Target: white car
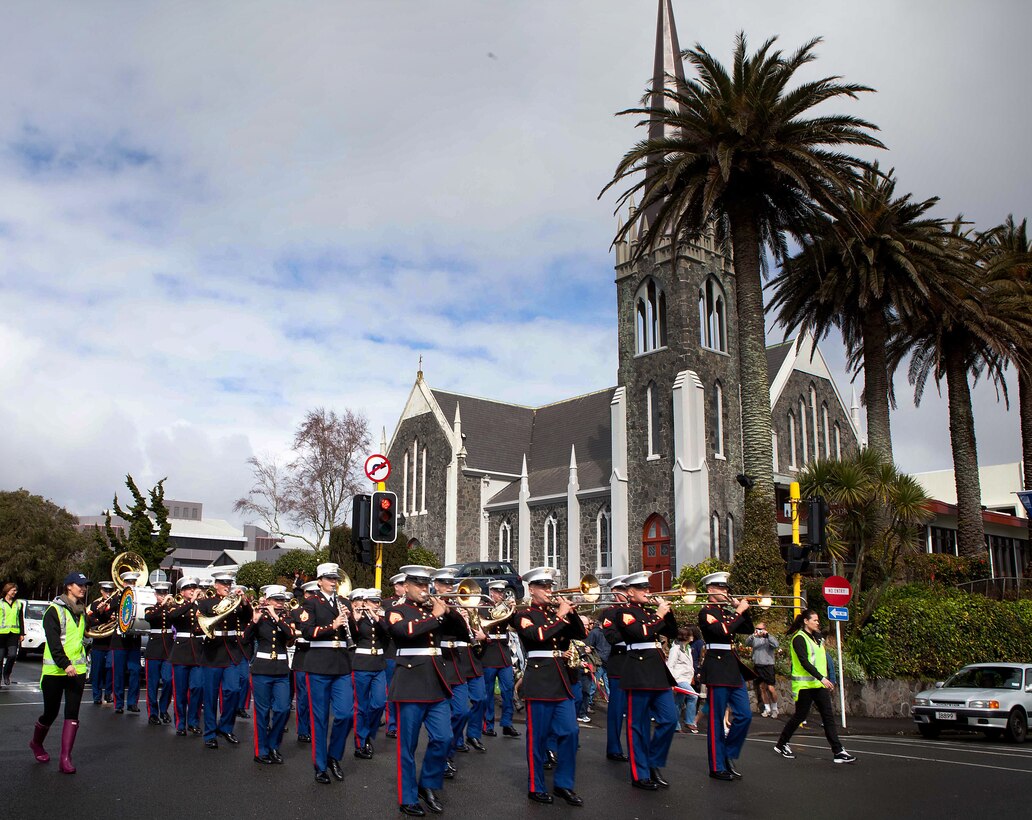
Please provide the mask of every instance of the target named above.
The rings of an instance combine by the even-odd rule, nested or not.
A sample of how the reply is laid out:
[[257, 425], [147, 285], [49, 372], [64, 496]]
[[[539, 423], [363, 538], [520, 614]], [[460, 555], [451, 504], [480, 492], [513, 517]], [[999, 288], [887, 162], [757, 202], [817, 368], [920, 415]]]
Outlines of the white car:
[[26, 654], [31, 653], [42, 653], [45, 640], [42, 624], [42, 618], [50, 602], [35, 600], [26, 600], [24, 614], [26, 634], [21, 646], [21, 652]]
[[984, 663], [965, 666], [944, 682], [937, 682], [934, 689], [920, 691], [913, 697], [912, 714], [922, 737], [936, 739], [943, 729], [952, 729], [982, 732], [992, 740], [1005, 735], [1009, 741], [1023, 743], [1028, 733], [1029, 717], [1032, 713], [1032, 664], [1010, 663]]

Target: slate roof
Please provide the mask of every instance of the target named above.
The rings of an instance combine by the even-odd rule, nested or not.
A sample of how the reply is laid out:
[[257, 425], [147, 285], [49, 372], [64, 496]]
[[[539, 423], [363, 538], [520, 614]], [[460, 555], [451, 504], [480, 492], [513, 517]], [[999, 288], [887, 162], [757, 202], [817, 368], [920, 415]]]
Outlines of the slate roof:
[[523, 455], [530, 451], [534, 413], [533, 408], [436, 390], [431, 390], [432, 394], [450, 424], [454, 419], [456, 403], [460, 406], [462, 430], [466, 437], [464, 442], [467, 452], [467, 466], [471, 468], [519, 475], [521, 468]]
[[793, 347], [796, 343], [796, 338], [776, 345], [769, 346], [766, 349], [768, 378], [769, 386], [772, 385], [786, 358], [793, 354]]

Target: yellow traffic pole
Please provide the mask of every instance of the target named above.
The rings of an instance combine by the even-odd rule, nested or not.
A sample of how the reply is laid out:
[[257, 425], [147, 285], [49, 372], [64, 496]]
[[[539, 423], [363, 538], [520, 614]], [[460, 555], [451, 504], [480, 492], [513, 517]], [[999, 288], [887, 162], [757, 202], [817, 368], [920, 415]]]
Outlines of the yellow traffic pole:
[[[790, 498], [792, 530], [792, 543], [796, 546], [800, 546], [800, 525], [799, 518], [800, 496], [800, 486], [798, 482], [790, 482]], [[794, 610], [794, 615], [798, 616], [801, 611], [800, 603], [801, 599], [800, 573], [793, 573], [793, 579], [792, 590]]]
[[[374, 580], [374, 585], [376, 589], [382, 589], [383, 544], [376, 543], [375, 573]], [[386, 485], [384, 481], [376, 482], [376, 491], [386, 491]]]

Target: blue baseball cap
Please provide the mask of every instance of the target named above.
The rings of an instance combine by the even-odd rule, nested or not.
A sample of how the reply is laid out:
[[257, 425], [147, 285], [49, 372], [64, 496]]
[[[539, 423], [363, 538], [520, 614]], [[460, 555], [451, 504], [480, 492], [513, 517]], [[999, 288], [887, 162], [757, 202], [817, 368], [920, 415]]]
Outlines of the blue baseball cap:
[[84, 586], [89, 586], [92, 582], [87, 577], [86, 575], [80, 572], [73, 572], [66, 576], [63, 582], [63, 586], [67, 586], [71, 584], [76, 584]]

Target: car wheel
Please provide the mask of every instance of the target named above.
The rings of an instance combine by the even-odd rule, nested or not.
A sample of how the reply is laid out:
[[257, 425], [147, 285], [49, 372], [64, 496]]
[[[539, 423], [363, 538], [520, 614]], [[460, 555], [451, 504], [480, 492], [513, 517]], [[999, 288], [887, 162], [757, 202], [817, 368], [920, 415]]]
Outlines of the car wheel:
[[1023, 743], [1026, 738], [1028, 730], [1027, 719], [1025, 713], [1020, 708], [1014, 707], [1009, 714], [1006, 731], [1006, 735], [1008, 740], [1015, 743]]
[[919, 732], [924, 739], [936, 739], [939, 737], [941, 729], [933, 724], [917, 723]]
[[985, 736], [992, 741], [996, 741], [1000, 739], [1003, 735], [1004, 730], [997, 728], [992, 728], [984, 731]]

